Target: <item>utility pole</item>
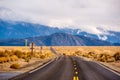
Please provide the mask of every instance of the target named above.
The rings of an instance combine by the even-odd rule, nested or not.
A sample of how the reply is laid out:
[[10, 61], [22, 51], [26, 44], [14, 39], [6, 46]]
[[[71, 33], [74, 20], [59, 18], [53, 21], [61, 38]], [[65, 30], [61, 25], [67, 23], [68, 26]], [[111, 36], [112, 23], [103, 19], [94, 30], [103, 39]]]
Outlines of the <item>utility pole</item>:
[[41, 45], [40, 49], [41, 54], [42, 53], [43, 47]]
[[27, 46], [27, 44], [28, 40], [26, 38], [25, 40], [25, 46]]
[[33, 41], [31, 44], [31, 49], [30, 47], [31, 51], [32, 56], [33, 55], [34, 45]]

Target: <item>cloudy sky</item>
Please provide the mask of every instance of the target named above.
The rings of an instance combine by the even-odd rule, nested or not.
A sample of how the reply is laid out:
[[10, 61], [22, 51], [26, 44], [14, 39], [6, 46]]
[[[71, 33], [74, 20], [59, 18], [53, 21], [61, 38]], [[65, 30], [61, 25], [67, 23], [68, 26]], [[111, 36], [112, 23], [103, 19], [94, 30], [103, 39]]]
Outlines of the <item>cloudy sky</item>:
[[102, 28], [105, 30], [119, 31], [120, 33], [120, 0], [0, 0], [0, 7], [8, 8], [15, 12], [16, 13], [22, 15], [25, 19], [23, 20], [31, 21], [31, 22], [43, 24], [48, 25], [52, 27], [58, 27], [62, 28], [66, 27], [73, 28], [78, 28], [84, 31], [86, 31], [90, 33], [101, 34], [104, 32], [99, 31], [98, 28]]

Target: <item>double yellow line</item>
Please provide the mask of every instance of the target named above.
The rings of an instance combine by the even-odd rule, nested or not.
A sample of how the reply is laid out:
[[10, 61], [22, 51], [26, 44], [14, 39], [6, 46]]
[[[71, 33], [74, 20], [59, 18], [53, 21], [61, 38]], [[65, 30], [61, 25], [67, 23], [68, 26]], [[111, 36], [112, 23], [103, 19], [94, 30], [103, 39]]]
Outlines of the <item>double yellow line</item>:
[[78, 70], [77, 66], [76, 61], [73, 61], [74, 69], [74, 73], [73, 80], [79, 80], [78, 74]]
[[74, 76], [73, 79], [74, 80], [79, 80], [78, 76]]

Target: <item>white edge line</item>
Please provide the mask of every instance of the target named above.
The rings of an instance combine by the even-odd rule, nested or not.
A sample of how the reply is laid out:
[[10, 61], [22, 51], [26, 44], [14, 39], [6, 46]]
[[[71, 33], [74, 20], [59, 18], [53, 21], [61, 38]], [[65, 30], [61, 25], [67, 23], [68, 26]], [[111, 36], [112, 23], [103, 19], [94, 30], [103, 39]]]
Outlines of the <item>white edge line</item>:
[[52, 60], [38, 68], [35, 69], [29, 72], [30, 74], [46, 66], [54, 61], [54, 59], [52, 59]]
[[[117, 72], [107, 67], [101, 63], [100, 63], [93, 61], [91, 62], [94, 62], [99, 65], [110, 71], [119, 76], [120, 76], [120, 73]], [[85, 59], [81, 57], [81, 58], [85, 60]]]
[[117, 72], [111, 69], [100, 63], [96, 62], [94, 63], [97, 63], [99, 65], [112, 72], [119, 76], [120, 76], [120, 74]]

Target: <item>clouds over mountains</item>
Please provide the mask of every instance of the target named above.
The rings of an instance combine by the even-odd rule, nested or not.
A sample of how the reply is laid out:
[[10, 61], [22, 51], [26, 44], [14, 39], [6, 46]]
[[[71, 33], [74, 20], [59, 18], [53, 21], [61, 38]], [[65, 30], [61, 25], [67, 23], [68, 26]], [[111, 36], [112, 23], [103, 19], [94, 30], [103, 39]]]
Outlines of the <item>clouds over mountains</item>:
[[[27, 21], [31, 21], [29, 22], [44, 24], [53, 27], [58, 27], [63, 28], [67, 27], [72, 28], [78, 28], [89, 33], [98, 34], [98, 35], [102, 34], [106, 34], [107, 31], [107, 30], [115, 31], [119, 31], [120, 33], [120, 9], [119, 11], [120, 5], [119, 6], [120, 0], [30, 0], [0, 0], [0, 7], [10, 8], [11, 10], [15, 12], [15, 14], [21, 15], [23, 17], [22, 20]], [[105, 31], [102, 31], [97, 28], [103, 28], [104, 30]], [[2, 17], [4, 16], [3, 14]], [[16, 16], [19, 17], [21, 16]], [[1, 14], [0, 16], [1, 18]]]

